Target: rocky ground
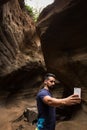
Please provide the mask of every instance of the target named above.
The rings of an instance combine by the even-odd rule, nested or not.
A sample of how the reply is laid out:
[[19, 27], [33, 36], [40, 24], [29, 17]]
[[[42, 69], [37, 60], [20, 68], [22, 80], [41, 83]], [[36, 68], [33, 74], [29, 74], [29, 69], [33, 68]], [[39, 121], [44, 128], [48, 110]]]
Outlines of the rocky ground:
[[31, 104], [29, 104], [30, 102], [30, 100], [26, 100], [28, 101], [21, 101], [20, 104], [14, 104], [7, 106], [2, 105], [4, 106], [0, 106], [0, 129], [3, 130], [24, 130], [22, 129], [26, 130], [24, 129], [29, 130], [34, 130], [35, 129], [35, 125], [32, 125], [32, 123], [29, 123], [26, 118], [21, 118], [19, 121], [18, 119], [23, 113], [25, 108], [30, 106], [31, 105], [32, 106], [34, 102], [31, 101]]
[[[21, 98], [21, 97], [22, 96], [18, 97], [17, 93], [14, 97], [15, 98], [11, 97], [13, 98], [8, 97], [10, 98], [7, 97], [7, 98], [3, 96], [2, 98], [3, 98], [2, 102], [0, 104], [0, 129], [3, 130], [33, 130], [35, 129], [35, 125], [34, 124], [33, 126], [31, 121], [29, 122], [28, 123], [27, 118], [24, 117], [23, 114], [26, 108], [31, 108], [32, 111], [35, 107], [36, 106], [35, 97], [26, 99]], [[34, 118], [33, 116], [32, 119]]]

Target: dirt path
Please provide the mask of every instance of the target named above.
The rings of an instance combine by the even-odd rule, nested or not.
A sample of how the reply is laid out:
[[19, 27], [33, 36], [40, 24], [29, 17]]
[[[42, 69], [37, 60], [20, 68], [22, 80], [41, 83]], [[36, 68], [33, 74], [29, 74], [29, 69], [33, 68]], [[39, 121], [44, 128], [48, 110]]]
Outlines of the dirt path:
[[22, 115], [25, 109], [26, 108], [31, 106], [31, 107], [35, 105], [35, 102], [32, 100], [25, 100], [23, 101], [18, 102], [20, 103], [15, 102], [17, 103], [12, 103], [8, 105], [1, 105], [0, 108], [0, 130], [24, 130], [22, 129], [30, 130], [34, 130], [35, 129], [35, 125], [33, 125], [25, 120], [24, 119], [20, 121], [16, 122], [12, 122], [15, 120], [21, 116], [19, 115]]

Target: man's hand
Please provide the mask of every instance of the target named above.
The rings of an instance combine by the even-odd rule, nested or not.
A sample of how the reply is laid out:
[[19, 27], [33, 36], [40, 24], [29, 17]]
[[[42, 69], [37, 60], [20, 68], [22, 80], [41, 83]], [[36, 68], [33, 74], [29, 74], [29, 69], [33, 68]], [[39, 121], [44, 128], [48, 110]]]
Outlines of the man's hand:
[[79, 104], [81, 101], [81, 97], [80, 99], [78, 95], [71, 95], [68, 97], [63, 99], [64, 105], [69, 105], [67, 106], [72, 105]]

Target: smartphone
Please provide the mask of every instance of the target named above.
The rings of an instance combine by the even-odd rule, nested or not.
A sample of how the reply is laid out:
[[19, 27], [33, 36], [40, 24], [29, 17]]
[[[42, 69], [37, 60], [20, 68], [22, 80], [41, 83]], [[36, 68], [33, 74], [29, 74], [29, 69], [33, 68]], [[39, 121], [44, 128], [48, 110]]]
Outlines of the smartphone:
[[74, 90], [74, 94], [79, 96], [80, 99], [81, 97], [81, 88], [79, 88], [75, 87]]

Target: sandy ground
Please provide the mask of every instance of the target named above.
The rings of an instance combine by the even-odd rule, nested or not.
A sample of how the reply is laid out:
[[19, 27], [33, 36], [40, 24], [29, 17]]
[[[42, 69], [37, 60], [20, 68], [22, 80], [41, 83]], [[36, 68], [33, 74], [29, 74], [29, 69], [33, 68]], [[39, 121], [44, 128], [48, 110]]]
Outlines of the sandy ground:
[[35, 130], [35, 125], [31, 125], [33, 124], [26, 121], [28, 120], [24, 119], [20, 120], [21, 121], [13, 122], [22, 115], [25, 109], [25, 108], [30, 107], [36, 106], [35, 105], [35, 101], [34, 101], [30, 99], [28, 100], [24, 100], [23, 102], [23, 100], [18, 102], [17, 104], [17, 102], [9, 103], [8, 105], [4, 104], [2, 105], [1, 103], [0, 108], [0, 130], [24, 130], [22, 129], [27, 130]]

